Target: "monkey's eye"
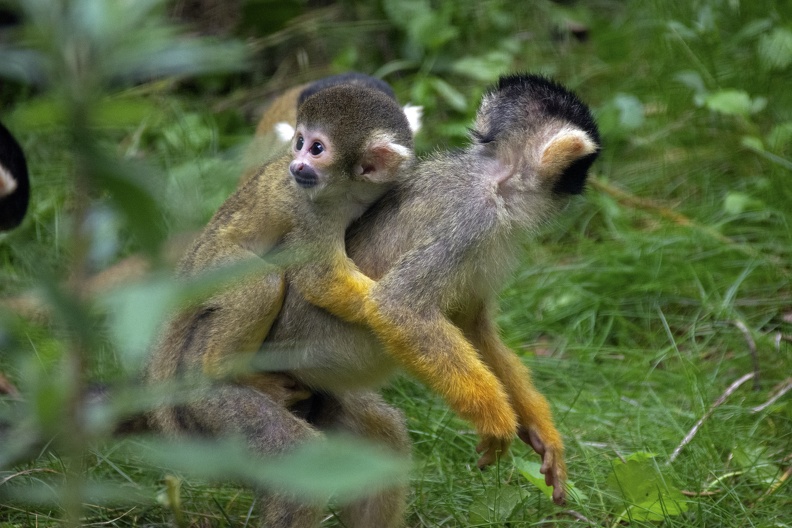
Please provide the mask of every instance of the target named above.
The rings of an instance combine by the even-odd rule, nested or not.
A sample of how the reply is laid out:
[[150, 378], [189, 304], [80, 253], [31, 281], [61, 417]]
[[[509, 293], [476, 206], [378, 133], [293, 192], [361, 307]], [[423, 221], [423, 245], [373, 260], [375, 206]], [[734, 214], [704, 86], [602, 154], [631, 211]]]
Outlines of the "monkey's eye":
[[295, 145], [295, 150], [298, 151], [302, 150], [302, 149], [304, 145], [304, 140], [302, 136], [298, 136]]
[[324, 150], [324, 146], [319, 142], [314, 142], [309, 151], [311, 154], [315, 156], [321, 154]]

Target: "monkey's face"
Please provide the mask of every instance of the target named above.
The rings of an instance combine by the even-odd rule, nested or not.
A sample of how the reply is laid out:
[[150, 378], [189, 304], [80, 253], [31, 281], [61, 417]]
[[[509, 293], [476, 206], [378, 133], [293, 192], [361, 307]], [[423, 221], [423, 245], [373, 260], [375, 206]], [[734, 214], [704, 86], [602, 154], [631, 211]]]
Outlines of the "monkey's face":
[[299, 125], [296, 131], [292, 143], [294, 158], [289, 167], [290, 172], [296, 183], [303, 188], [320, 188], [327, 184], [335, 161], [334, 145], [325, 134], [318, 130]]

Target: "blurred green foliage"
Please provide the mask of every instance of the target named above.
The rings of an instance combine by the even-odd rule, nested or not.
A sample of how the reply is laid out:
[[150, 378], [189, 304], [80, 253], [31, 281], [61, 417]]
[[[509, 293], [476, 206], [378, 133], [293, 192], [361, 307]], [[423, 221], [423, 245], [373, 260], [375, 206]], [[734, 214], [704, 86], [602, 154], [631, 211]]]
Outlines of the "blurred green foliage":
[[[792, 367], [792, 184], [792, 5], [768, 0], [533, 2], [425, 0], [380, 0], [373, 2], [286, 0], [203, 1], [196, 12], [175, 13], [178, 1], [24, 0], [4, 3], [22, 13], [24, 25], [0, 29], [0, 117], [20, 139], [30, 159], [34, 193], [28, 220], [17, 230], [0, 235], [0, 294], [9, 295], [33, 288], [55, 316], [47, 324], [0, 313], [0, 369], [21, 391], [21, 400], [2, 399], [0, 421], [13, 425], [0, 453], [0, 525], [15, 526], [100, 523], [121, 526], [161, 526], [172, 522], [246, 526], [253, 497], [219, 481], [231, 466], [207, 464], [203, 473], [189, 471], [195, 460], [212, 460], [204, 445], [187, 446], [164, 484], [160, 468], [173, 452], [172, 445], [106, 441], [113, 424], [164, 396], [134, 389], [136, 369], [166, 310], [205, 293], [244, 270], [229, 270], [202, 284], [177, 285], [167, 274], [164, 238], [201, 227], [235, 186], [243, 167], [242, 154], [263, 104], [283, 87], [354, 68], [391, 82], [401, 101], [424, 106], [425, 127], [416, 140], [420, 152], [463, 144], [481, 94], [502, 72], [527, 71], [549, 74], [574, 89], [595, 109], [605, 146], [586, 197], [524, 247], [524, 262], [502, 298], [503, 335], [531, 363], [538, 385], [549, 396], [568, 446], [568, 465], [577, 490], [574, 512], [596, 524], [691, 526], [787, 526], [792, 407], [786, 395], [757, 411], [784, 383]], [[515, 445], [516, 460], [484, 475], [470, 470], [476, 435], [421, 386], [401, 379], [386, 394], [407, 412], [415, 445], [409, 526], [523, 525], [567, 521], [543, 494], [532, 453]], [[404, 468], [386, 456], [340, 442], [326, 445], [339, 467], [318, 490], [353, 493], [378, 478], [400, 478]], [[79, 289], [87, 277], [142, 249], [153, 258], [155, 271], [140, 281], [95, 298]], [[672, 465], [662, 462], [727, 385], [759, 363], [760, 391], [742, 389], [714, 413]], [[80, 410], [77, 395], [89, 377], [128, 385], [103, 406]], [[214, 447], [242, 472], [246, 461], [236, 445]], [[753, 354], [736, 322], [744, 323], [758, 350]], [[226, 5], [227, 11], [216, 24], [209, 6]], [[636, 492], [657, 491], [650, 504]], [[226, 36], [200, 36], [207, 26]], [[373, 471], [349, 474], [348, 465]]]

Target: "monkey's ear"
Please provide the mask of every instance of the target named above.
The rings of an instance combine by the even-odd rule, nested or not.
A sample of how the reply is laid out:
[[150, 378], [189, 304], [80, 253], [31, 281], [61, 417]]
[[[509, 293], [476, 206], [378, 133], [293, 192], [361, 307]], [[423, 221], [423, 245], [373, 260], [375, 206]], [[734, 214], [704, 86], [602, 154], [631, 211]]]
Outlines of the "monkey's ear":
[[293, 137], [295, 132], [295, 128], [290, 124], [286, 122], [279, 122], [274, 125], [273, 130], [279, 139], [284, 142], [289, 142]]
[[375, 183], [385, 183], [395, 180], [402, 165], [413, 158], [413, 153], [411, 149], [397, 143], [388, 137], [379, 136], [372, 139], [369, 143], [357, 168], [357, 174], [366, 180]]
[[577, 128], [564, 128], [549, 140], [542, 148], [540, 152], [540, 174], [545, 177], [552, 177], [559, 176], [574, 163], [585, 157], [595, 153], [599, 150], [599, 146], [589, 134]]
[[414, 105], [407, 103], [403, 108], [404, 113], [407, 118], [410, 128], [413, 134], [415, 134], [422, 128], [423, 107]]

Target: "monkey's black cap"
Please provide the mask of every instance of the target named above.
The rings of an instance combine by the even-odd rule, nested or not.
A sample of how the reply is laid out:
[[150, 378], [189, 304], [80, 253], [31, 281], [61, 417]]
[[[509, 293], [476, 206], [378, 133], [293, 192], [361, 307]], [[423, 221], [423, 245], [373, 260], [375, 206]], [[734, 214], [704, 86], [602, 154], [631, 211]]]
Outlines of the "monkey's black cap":
[[[599, 131], [589, 108], [572, 92], [560, 84], [543, 76], [532, 74], [514, 74], [501, 77], [496, 85], [490, 88], [485, 94], [476, 119], [476, 130], [471, 132], [473, 139], [479, 143], [484, 144], [494, 141], [504, 132], [519, 129], [531, 129], [540, 127], [551, 120], [564, 121], [584, 131], [599, 147], [601, 143]], [[598, 151], [582, 158], [571, 165], [565, 172], [554, 187], [554, 192], [569, 194], [579, 194], [583, 192], [588, 171], [600, 152]]]
[[325, 89], [336, 86], [349, 84], [367, 87], [381, 92], [392, 99], [396, 100], [395, 94], [389, 84], [384, 81], [362, 73], [356, 72], [347, 72], [345, 73], [331, 76], [320, 79], [312, 83], [300, 93], [297, 103], [298, 107], [308, 98], [318, 92]]

